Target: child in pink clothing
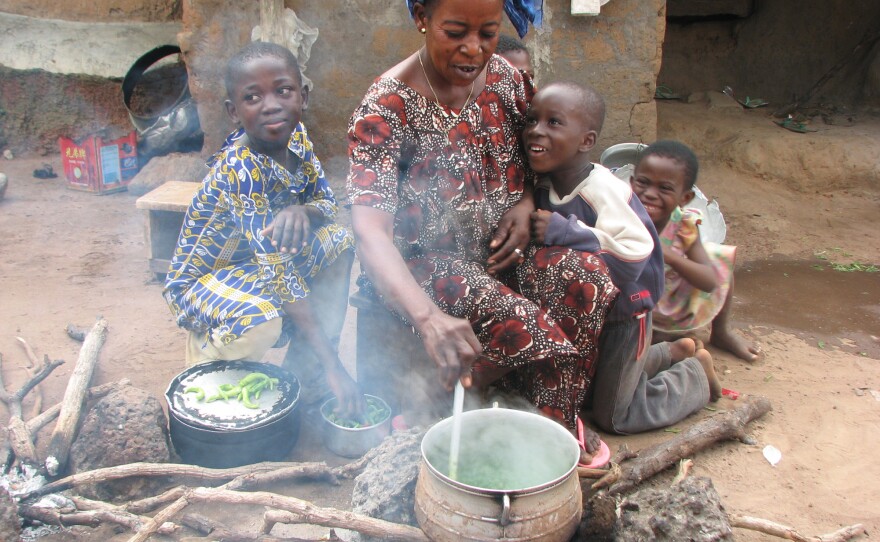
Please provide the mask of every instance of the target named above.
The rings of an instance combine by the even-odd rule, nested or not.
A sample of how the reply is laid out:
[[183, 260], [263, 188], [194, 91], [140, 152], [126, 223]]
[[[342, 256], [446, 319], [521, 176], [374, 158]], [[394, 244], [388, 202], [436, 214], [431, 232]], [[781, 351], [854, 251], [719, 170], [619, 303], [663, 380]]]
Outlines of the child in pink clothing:
[[711, 324], [710, 343], [747, 361], [755, 361], [759, 353], [758, 347], [745, 341], [731, 332], [728, 325], [733, 289], [733, 270], [736, 247], [711, 243], [702, 243], [699, 234], [700, 212], [686, 207], [693, 199], [698, 167], [697, 158], [688, 147], [678, 141], [658, 141], [644, 150], [631, 181], [632, 189], [648, 212], [660, 236], [665, 266], [665, 286], [663, 295], [654, 308], [653, 329], [670, 336], [683, 335]]

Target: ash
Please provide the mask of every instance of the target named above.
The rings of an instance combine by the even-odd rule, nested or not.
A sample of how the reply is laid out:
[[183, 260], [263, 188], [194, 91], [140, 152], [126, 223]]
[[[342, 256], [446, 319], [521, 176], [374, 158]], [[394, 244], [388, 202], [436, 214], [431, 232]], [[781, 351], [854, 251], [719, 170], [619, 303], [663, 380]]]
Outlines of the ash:
[[[27, 542], [62, 531], [62, 527], [39, 524], [40, 525], [31, 525], [23, 529], [19, 529], [20, 521], [17, 511], [17, 496], [39, 489], [47, 483], [46, 478], [34, 467], [27, 465], [14, 469], [0, 477], [0, 493], [5, 492], [9, 496], [1, 499], [3, 511], [3, 521], [0, 521], [0, 532], [6, 541], [16, 539]], [[50, 494], [42, 498], [32, 506], [59, 508], [74, 507], [73, 502], [59, 494]], [[19, 538], [9, 538], [10, 531], [14, 530]], [[11, 525], [13, 521], [19, 525]]]

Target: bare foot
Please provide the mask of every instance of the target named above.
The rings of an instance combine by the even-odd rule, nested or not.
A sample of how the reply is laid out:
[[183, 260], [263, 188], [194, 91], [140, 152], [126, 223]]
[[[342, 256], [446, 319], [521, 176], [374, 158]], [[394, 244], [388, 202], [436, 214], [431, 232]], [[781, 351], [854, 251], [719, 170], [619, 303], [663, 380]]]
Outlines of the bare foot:
[[731, 332], [728, 328], [721, 327], [712, 331], [709, 343], [721, 349], [727, 351], [744, 360], [750, 362], [755, 362], [758, 358], [760, 353], [760, 349], [757, 345], [748, 343], [737, 335]]
[[722, 388], [721, 383], [715, 371], [713, 361], [710, 353], [706, 349], [701, 349], [696, 352], [695, 356], [700, 363], [707, 377], [710, 391], [710, 401], [715, 402], [719, 400], [722, 394]]
[[577, 419], [577, 428], [569, 430], [578, 442], [580, 447], [580, 456], [579, 463], [583, 465], [588, 465], [592, 462], [593, 458], [598, 452], [600, 448], [600, 438], [598, 434], [590, 428], [585, 426], [580, 418]]
[[689, 357], [693, 357], [696, 351], [696, 344], [694, 340], [690, 338], [682, 338], [669, 343], [670, 356], [673, 363], [679, 362]]

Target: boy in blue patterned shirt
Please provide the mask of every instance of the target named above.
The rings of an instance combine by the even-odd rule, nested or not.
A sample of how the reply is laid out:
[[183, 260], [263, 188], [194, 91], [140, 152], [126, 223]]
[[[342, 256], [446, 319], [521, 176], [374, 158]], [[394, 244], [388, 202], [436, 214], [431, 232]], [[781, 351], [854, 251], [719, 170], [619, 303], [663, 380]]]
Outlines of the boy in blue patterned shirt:
[[[189, 331], [186, 356], [187, 365], [210, 360], [260, 360], [282, 335], [282, 317], [288, 317], [299, 339], [314, 352], [323, 367], [327, 383], [339, 402], [339, 414], [350, 417], [363, 411], [363, 398], [338, 358], [336, 346], [347, 306], [348, 280], [354, 255], [352, 234], [333, 221], [338, 207], [300, 117], [308, 102], [308, 88], [303, 86], [297, 59], [289, 50], [273, 43], [252, 42], [231, 58], [226, 71], [227, 112], [238, 127], [226, 140], [220, 151], [208, 162], [210, 170], [189, 207], [166, 280], [164, 295], [179, 325]], [[330, 301], [315, 301], [316, 294], [324, 294]]]

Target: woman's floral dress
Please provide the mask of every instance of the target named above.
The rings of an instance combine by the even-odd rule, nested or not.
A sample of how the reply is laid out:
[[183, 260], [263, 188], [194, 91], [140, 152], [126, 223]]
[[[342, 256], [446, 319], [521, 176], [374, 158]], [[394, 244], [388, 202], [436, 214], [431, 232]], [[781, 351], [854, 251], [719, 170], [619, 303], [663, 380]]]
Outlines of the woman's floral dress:
[[[533, 175], [525, 163], [519, 138], [528, 104], [534, 92], [531, 82], [497, 55], [488, 62], [486, 88], [457, 115], [396, 79], [385, 77], [376, 80], [349, 121], [349, 203], [369, 206], [394, 215], [394, 242], [416, 280], [444, 313], [470, 320], [483, 347], [483, 355], [473, 370], [490, 365], [513, 369], [497, 383], [502, 389], [522, 394], [544, 412], [573, 426], [592, 377], [598, 335], [607, 309], [616, 292], [602, 260], [595, 256], [557, 247], [532, 248], [526, 261], [513, 272], [496, 278], [486, 272], [490, 241], [502, 216], [522, 198], [526, 183], [533, 184]], [[368, 279], [361, 276], [361, 284], [369, 293], [372, 289]]]

